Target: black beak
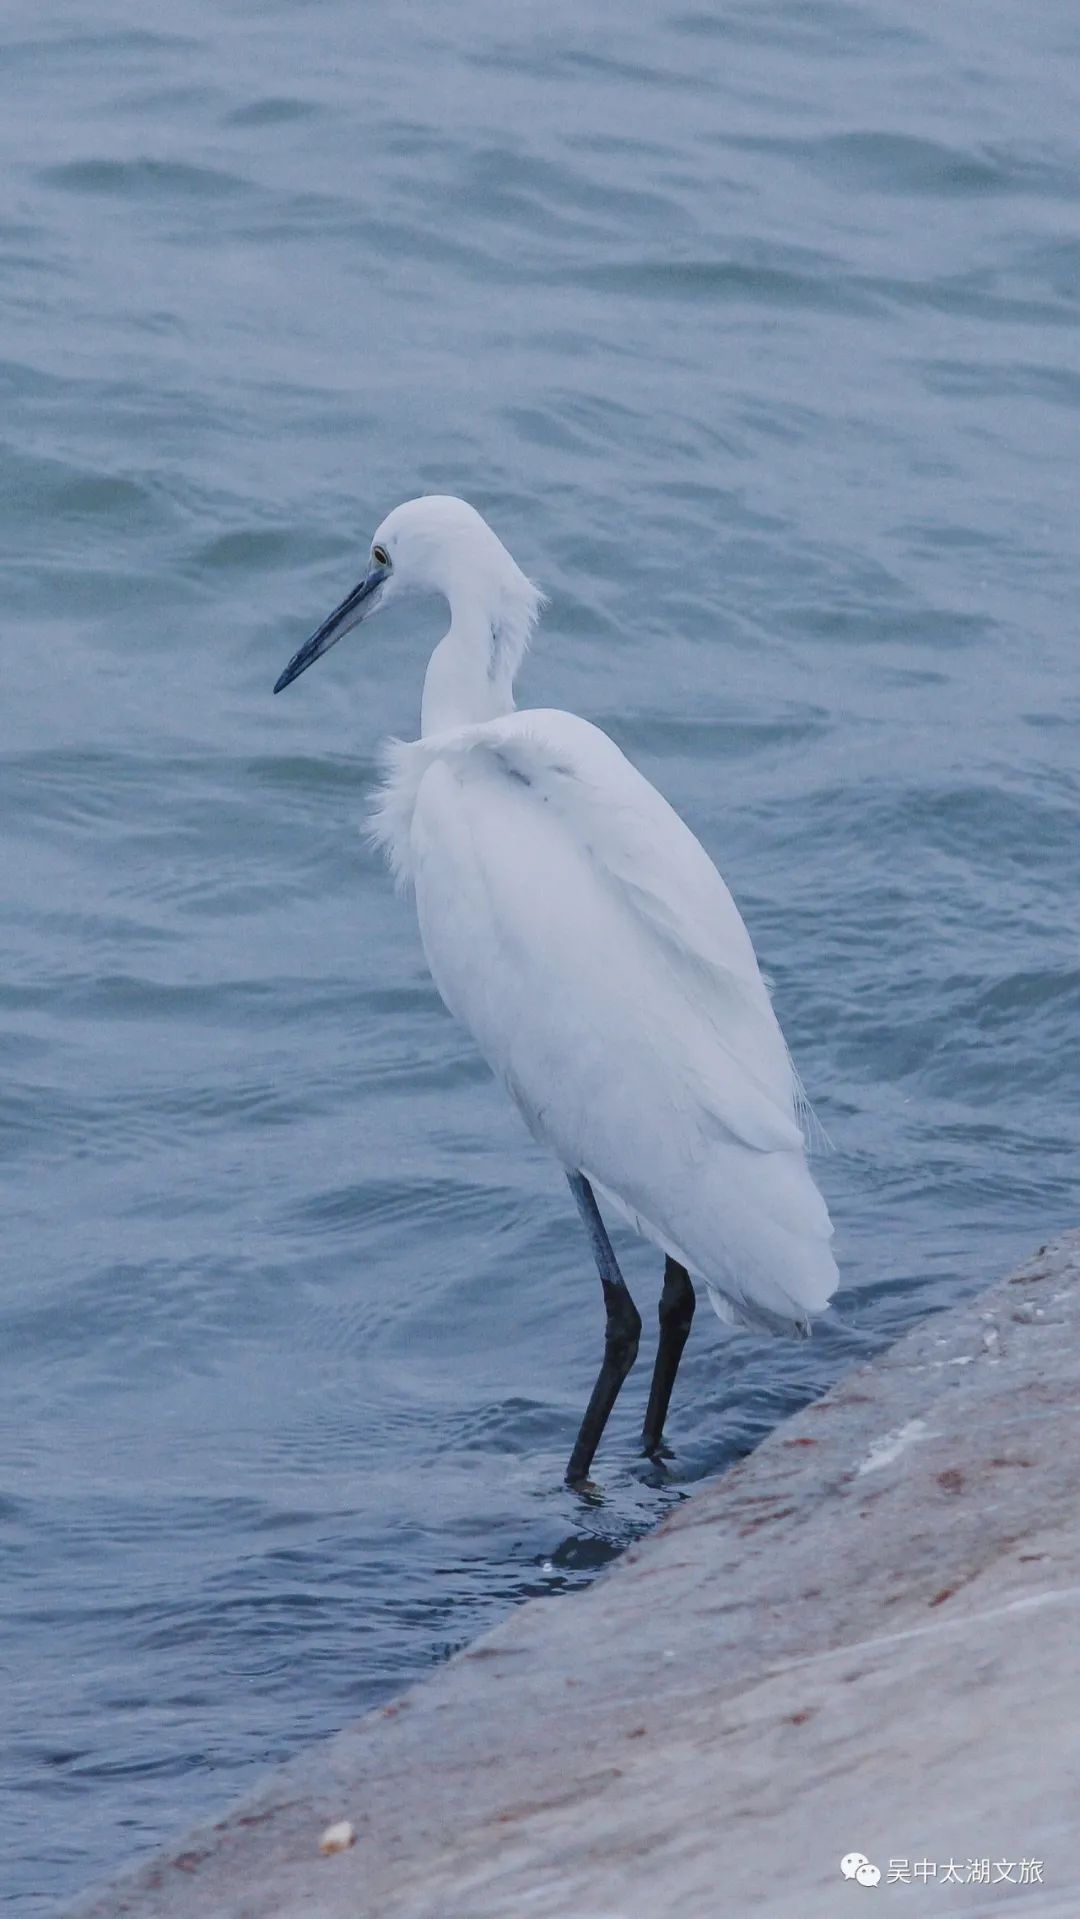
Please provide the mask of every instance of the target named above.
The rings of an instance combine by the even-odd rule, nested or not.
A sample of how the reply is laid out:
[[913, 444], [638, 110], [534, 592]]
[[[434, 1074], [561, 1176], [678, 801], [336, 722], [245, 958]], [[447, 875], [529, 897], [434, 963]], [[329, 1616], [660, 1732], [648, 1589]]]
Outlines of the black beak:
[[374, 610], [389, 572], [389, 567], [373, 565], [370, 571], [295, 654], [276, 682], [273, 690], [276, 695], [290, 684], [349, 631]]

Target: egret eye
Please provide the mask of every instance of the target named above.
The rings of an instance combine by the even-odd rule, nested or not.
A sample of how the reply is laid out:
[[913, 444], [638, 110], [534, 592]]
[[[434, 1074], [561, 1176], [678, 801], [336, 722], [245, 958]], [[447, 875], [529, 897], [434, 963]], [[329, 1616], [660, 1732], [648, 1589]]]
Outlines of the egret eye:
[[388, 552], [385, 547], [375, 544], [372, 550], [372, 556], [374, 560], [379, 566], [386, 567], [390, 567], [390, 558]]

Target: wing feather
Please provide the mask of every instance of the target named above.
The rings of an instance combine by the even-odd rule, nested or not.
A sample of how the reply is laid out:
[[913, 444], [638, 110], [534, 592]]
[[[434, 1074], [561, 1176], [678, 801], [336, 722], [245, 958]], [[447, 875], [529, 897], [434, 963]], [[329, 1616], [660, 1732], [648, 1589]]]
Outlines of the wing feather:
[[[663, 948], [668, 966], [710, 1036], [700, 1064], [705, 1067], [713, 1046], [725, 1056], [742, 1081], [736, 1100], [722, 1097], [720, 1083], [711, 1078], [702, 1090], [715, 1123], [749, 1146], [771, 1152], [800, 1144], [799, 1105], [800, 1087], [742, 918], [721, 875], [685, 822], [604, 733], [571, 715], [543, 714], [542, 732], [525, 712], [500, 725], [509, 733], [485, 747], [511, 776], [530, 785], [539, 803], [549, 805], [587, 850], [600, 880], [619, 892], [639, 928]], [[560, 722], [557, 743], [549, 733], [552, 720]]]
[[397, 863], [415, 879], [421, 932], [433, 976], [446, 1004], [465, 1024], [535, 1132], [567, 1166], [591, 1177], [655, 1241], [698, 1273], [743, 1317], [797, 1325], [824, 1306], [836, 1282], [827, 1211], [806, 1166], [793, 1069], [745, 927], [723, 879], [687, 826], [602, 732], [570, 714], [531, 711], [401, 747], [398, 800], [383, 798], [379, 818], [396, 818], [399, 850], [408, 813], [408, 844]]

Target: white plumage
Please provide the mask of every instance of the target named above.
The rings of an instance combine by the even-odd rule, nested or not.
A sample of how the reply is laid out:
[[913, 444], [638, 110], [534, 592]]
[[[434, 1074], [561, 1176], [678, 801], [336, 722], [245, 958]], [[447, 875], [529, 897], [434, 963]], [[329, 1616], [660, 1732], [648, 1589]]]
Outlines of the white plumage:
[[372, 830], [402, 885], [414, 888], [422, 942], [435, 984], [539, 1139], [571, 1174], [580, 1174], [668, 1256], [704, 1280], [721, 1316], [798, 1330], [824, 1308], [837, 1283], [828, 1213], [807, 1167], [799, 1114], [800, 1089], [744, 924], [718, 871], [688, 827], [603, 732], [579, 717], [552, 710], [514, 711], [513, 683], [541, 598], [479, 515], [461, 501], [427, 497], [396, 508], [376, 533], [370, 573], [282, 675], [283, 685], [390, 592], [414, 585], [444, 593], [452, 620], [427, 669], [419, 741], [389, 744]]

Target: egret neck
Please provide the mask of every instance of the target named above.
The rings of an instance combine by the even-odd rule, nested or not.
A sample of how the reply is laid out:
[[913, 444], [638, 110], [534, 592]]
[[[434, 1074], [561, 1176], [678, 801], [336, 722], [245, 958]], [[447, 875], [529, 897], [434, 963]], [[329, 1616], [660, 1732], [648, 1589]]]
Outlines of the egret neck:
[[504, 551], [508, 567], [486, 570], [481, 577], [449, 581], [446, 589], [451, 615], [450, 627], [433, 652], [425, 675], [421, 711], [422, 737], [502, 717], [514, 711], [513, 683], [535, 621], [539, 594]]

